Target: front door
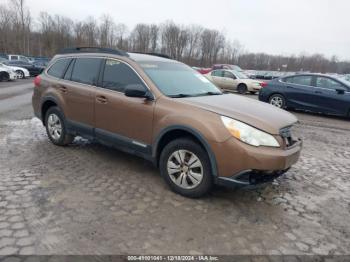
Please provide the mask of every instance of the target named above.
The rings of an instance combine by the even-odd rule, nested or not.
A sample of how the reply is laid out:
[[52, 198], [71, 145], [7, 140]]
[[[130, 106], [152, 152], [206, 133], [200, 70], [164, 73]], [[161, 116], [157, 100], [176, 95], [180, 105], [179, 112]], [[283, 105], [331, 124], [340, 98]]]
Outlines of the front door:
[[130, 66], [123, 62], [113, 59], [107, 59], [104, 63], [104, 69], [101, 83], [96, 92], [95, 99], [95, 112], [94, 116], [95, 124], [95, 136], [99, 139], [130, 148], [145, 153], [149, 151], [152, 140], [153, 112], [155, 102], [147, 100], [143, 98], [125, 97], [124, 92], [128, 85], [142, 85], [146, 90], [146, 86], [139, 76]]
[[314, 101], [317, 106], [319, 111], [325, 113], [341, 115], [346, 115], [349, 113], [350, 103], [350, 94], [348, 88], [340, 82], [325, 76], [317, 76], [315, 83], [315, 96]]

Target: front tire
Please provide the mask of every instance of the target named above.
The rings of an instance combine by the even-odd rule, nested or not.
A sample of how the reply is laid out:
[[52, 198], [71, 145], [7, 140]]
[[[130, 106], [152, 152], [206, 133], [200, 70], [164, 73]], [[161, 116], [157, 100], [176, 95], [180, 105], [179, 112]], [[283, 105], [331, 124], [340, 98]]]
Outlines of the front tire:
[[166, 145], [162, 151], [160, 157], [160, 172], [163, 177], [171, 189], [175, 192], [186, 197], [197, 198], [209, 193], [213, 184], [213, 177], [212, 175], [210, 161], [206, 151], [197, 143], [191, 139], [187, 138], [181, 138], [173, 141]]
[[283, 96], [279, 94], [276, 94], [272, 95], [269, 99], [269, 103], [272, 105], [282, 109], [286, 107], [286, 101], [284, 97], [285, 96]]
[[10, 77], [8, 73], [6, 72], [1, 72], [0, 75], [0, 82], [3, 81], [10, 81]]
[[67, 133], [67, 132], [64, 115], [58, 107], [50, 107], [46, 113], [45, 120], [46, 131], [49, 138], [52, 143], [59, 146], [64, 146], [70, 144], [74, 140], [74, 136], [71, 135]]

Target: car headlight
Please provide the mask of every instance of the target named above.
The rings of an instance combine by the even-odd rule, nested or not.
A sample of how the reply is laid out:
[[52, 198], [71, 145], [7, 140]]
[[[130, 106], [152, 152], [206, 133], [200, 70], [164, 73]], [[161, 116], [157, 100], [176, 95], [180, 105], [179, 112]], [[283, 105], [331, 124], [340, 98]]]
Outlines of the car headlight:
[[263, 146], [276, 147], [280, 147], [280, 146], [277, 140], [273, 136], [269, 134], [244, 123], [221, 115], [221, 119], [224, 125], [228, 130], [231, 134], [233, 136], [241, 141], [253, 146]]

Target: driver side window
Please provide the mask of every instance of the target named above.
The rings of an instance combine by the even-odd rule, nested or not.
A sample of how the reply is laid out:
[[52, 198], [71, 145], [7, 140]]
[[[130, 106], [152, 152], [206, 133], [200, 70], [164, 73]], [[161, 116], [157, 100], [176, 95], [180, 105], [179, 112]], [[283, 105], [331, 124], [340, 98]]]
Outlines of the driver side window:
[[337, 81], [334, 80], [326, 77], [317, 77], [316, 82], [316, 86], [322, 88], [330, 89], [335, 90], [341, 88], [347, 89], [342, 85], [342, 84]]
[[129, 66], [122, 62], [116, 61], [118, 60], [106, 59], [102, 83], [102, 87], [108, 89], [124, 93], [125, 90], [128, 85], [140, 85], [146, 88], [142, 81], [139, 77]]

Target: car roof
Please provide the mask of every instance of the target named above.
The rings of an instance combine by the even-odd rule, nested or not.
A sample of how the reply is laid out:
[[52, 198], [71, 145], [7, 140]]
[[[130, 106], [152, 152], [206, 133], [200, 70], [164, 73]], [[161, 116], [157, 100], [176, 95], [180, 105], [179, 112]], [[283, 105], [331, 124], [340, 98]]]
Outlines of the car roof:
[[143, 62], [147, 61], [154, 62], [175, 62], [179, 63], [178, 61], [166, 58], [159, 56], [147, 54], [135, 53], [127, 53], [129, 54], [129, 58], [137, 62]]
[[74, 48], [70, 49], [65, 49], [60, 52], [56, 54], [52, 61], [56, 60], [56, 58], [71, 57], [85, 57], [90, 55], [104, 57], [108, 58], [119, 57], [125, 59], [129, 59], [137, 63], [142, 62], [160, 62], [181, 63], [177, 61], [172, 59], [166, 55], [154, 53], [138, 53], [130, 52], [130, 53], [119, 50], [107, 49], [103, 49], [99, 52], [98, 48], [93, 49], [90, 51], [88, 50], [78, 51]]
[[336, 78], [335, 76], [327, 74], [317, 73], [296, 73], [292, 75], [283, 76], [283, 78], [291, 77], [300, 76], [321, 76], [325, 77]]

